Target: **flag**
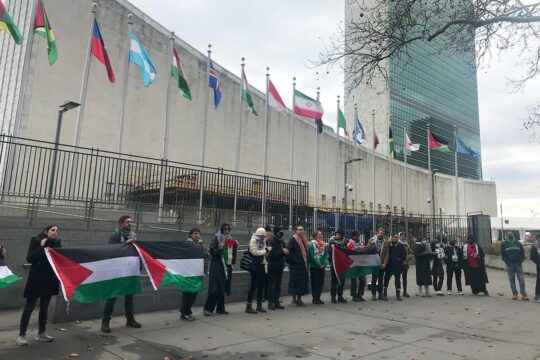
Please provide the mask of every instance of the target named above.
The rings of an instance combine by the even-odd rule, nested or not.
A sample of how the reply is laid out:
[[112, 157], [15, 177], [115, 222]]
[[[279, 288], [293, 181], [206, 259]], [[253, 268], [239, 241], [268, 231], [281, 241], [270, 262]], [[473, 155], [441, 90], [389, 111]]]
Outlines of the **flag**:
[[258, 113], [256, 112], [249, 88], [249, 85], [244, 71], [243, 70], [242, 76], [242, 80], [243, 84], [242, 85], [243, 90], [242, 93], [242, 99], [247, 103], [249, 108], [251, 109], [253, 114], [258, 117]]
[[391, 127], [389, 129], [389, 154], [392, 159], [395, 157], [395, 148], [393, 135]]
[[193, 241], [171, 242], [145, 242], [139, 241], [133, 243], [141, 258], [154, 288], [156, 290], [167, 285], [173, 285], [183, 292], [201, 292], [203, 288], [202, 280], [204, 269], [203, 249], [202, 244]]
[[101, 63], [105, 65], [107, 72], [108, 77], [110, 82], [113, 83], [115, 82], [115, 78], [108, 54], [107, 53], [106, 47], [97, 22], [98, 21], [94, 20], [92, 36], [91, 54], [98, 59]]
[[213, 63], [211, 59], [209, 59], [209, 87], [213, 89], [214, 95], [214, 107], [217, 109], [221, 99], [221, 88], [220, 79], [219, 81], [218, 75], [213, 66]]
[[14, 275], [11, 271], [7, 266], [0, 266], [0, 289], [5, 288], [9, 286], [15, 282], [21, 279], [21, 277]]
[[429, 145], [430, 149], [437, 151], [446, 152], [450, 152], [447, 141], [437, 136], [430, 131], [429, 134]]
[[283, 113], [287, 111], [287, 108], [284, 103], [277, 90], [273, 84], [271, 80], [269, 80], [269, 89], [268, 87], [269, 95], [269, 106], [273, 108], [279, 112]]
[[366, 137], [366, 135], [361, 123], [359, 119], [357, 109], [355, 109], [355, 119], [356, 123], [355, 128], [353, 131], [353, 138], [354, 142], [358, 145], [362, 144]]
[[313, 119], [315, 120], [317, 127], [318, 134], [321, 134], [323, 130], [323, 125], [322, 118], [324, 111], [320, 102], [311, 98], [297, 90], [294, 90], [294, 96], [295, 100], [294, 113], [298, 115]]
[[376, 134], [375, 132], [374, 137], [375, 137], [374, 140], [374, 149], [376, 149], [379, 144], [380, 143], [377, 135]]
[[339, 110], [338, 113], [338, 132], [340, 127], [341, 128], [342, 128], [346, 137], [348, 138], [349, 136], [349, 134], [346, 128], [346, 120], [344, 115], [340, 108]]
[[75, 301], [88, 303], [131, 294], [139, 293], [141, 288], [140, 279], [140, 260], [136, 248], [129, 244], [113, 244], [109, 245], [99, 245], [71, 248], [46, 248], [46, 256], [60, 282], [65, 301]]
[[405, 146], [407, 150], [414, 152], [414, 151], [418, 151], [420, 148], [420, 144], [416, 144], [411, 142], [410, 138], [409, 138], [407, 133], [405, 133]]
[[477, 158], [481, 155], [476, 151], [466, 144], [460, 139], [456, 136], [456, 151], [461, 154], [464, 154], [469, 155], [472, 157]]
[[129, 62], [133, 63], [137, 65], [141, 68], [141, 75], [144, 86], [147, 87], [152, 83], [157, 73], [156, 72], [155, 67], [141, 43], [135, 33], [132, 30], [131, 35], [131, 42], [129, 54]]
[[38, 0], [35, 20], [34, 24], [34, 28], [35, 32], [46, 39], [47, 43], [48, 61], [50, 65], [54, 64], [58, 57], [58, 52], [55, 40], [53, 31], [44, 8], [42, 0]]
[[6, 32], [12, 36], [16, 44], [20, 45], [22, 42], [22, 36], [18, 28], [12, 19], [10, 15], [6, 9], [2, 1], [0, 0], [0, 29]]
[[189, 87], [187, 81], [185, 77], [183, 68], [181, 63], [180, 58], [175, 48], [173, 46], [172, 58], [172, 62], [171, 74], [173, 78], [174, 78], [176, 82], [178, 87], [182, 93], [183, 97], [187, 98], [187, 99], [191, 100], [191, 95]]
[[350, 279], [378, 273], [381, 266], [380, 258], [376, 248], [363, 248], [354, 250], [333, 245], [332, 257], [333, 269], [338, 278], [345, 279]]

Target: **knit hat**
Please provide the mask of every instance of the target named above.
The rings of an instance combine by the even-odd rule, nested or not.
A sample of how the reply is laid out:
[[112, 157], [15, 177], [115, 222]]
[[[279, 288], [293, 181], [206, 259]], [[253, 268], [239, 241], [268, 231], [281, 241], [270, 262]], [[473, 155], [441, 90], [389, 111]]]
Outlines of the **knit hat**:
[[266, 232], [265, 228], [261, 227], [257, 229], [255, 233], [256, 236], [266, 236]]

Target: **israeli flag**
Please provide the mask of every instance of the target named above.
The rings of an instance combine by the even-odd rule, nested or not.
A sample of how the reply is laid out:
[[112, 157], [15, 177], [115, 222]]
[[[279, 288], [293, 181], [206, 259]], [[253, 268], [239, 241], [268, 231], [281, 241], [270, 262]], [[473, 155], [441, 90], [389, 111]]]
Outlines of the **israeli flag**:
[[131, 35], [131, 45], [129, 53], [129, 62], [138, 65], [141, 69], [141, 75], [144, 86], [147, 87], [152, 83], [156, 75], [155, 67], [135, 33], [132, 30]]
[[365, 132], [363, 128], [359, 119], [357, 110], [355, 110], [355, 117], [356, 123], [355, 127], [353, 131], [353, 139], [355, 143], [355, 144], [360, 145], [365, 141], [366, 137]]

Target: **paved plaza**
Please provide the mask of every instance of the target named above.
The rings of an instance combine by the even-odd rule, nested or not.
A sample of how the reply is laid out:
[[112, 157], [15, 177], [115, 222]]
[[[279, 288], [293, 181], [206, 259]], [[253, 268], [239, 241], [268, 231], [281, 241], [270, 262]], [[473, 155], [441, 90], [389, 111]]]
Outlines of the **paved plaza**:
[[[330, 304], [329, 294], [323, 294], [324, 306], [310, 305], [300, 308], [287, 306], [284, 311], [278, 310], [264, 314], [252, 315], [244, 313], [245, 303], [228, 304], [227, 309], [232, 314], [203, 317], [201, 308], [194, 309], [198, 319], [192, 323], [181, 322], [177, 310], [139, 314], [136, 319], [144, 325], [142, 329], [124, 328], [124, 318], [114, 317], [111, 325], [113, 332], [107, 336], [99, 332], [100, 320], [87, 321], [49, 325], [49, 334], [55, 337], [54, 343], [36, 343], [33, 339], [36, 333], [37, 311], [33, 315], [28, 335], [30, 347], [15, 346], [20, 311], [0, 311], [0, 359], [142, 359], [146, 360], [209, 359], [415, 359], [540, 359], [540, 302], [512, 301], [505, 271], [489, 269], [488, 273], [490, 297], [473, 296], [467, 287], [465, 296], [435, 296], [428, 298], [412, 297], [401, 302], [395, 301], [393, 290], [389, 294], [390, 301], [356, 303], [350, 302], [343, 305]], [[534, 295], [534, 277], [527, 276], [528, 295]], [[409, 276], [414, 284], [414, 267]], [[290, 297], [284, 297], [285, 306], [290, 303]], [[414, 293], [413, 286], [409, 285], [409, 292]]]

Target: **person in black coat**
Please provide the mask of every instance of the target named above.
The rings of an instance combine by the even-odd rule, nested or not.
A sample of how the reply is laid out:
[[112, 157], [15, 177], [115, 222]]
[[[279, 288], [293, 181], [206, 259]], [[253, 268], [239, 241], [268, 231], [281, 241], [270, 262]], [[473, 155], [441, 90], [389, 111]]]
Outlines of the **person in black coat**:
[[538, 301], [539, 299], [540, 301], [540, 234], [536, 234], [536, 242], [531, 248], [531, 254], [530, 252], [531, 259], [536, 265], [536, 280], [535, 295], [534, 300]]
[[283, 232], [280, 227], [274, 227], [273, 232], [274, 235], [268, 244], [272, 249], [269, 253], [267, 258], [268, 264], [268, 310], [283, 309], [285, 308], [280, 304], [279, 299], [281, 292], [282, 277], [285, 263], [285, 259], [289, 252], [283, 239]]
[[288, 291], [293, 297], [292, 304], [298, 306], [303, 306], [304, 304], [301, 297], [309, 293], [309, 269], [308, 246], [308, 242], [304, 234], [304, 229], [302, 225], [298, 225], [295, 231], [294, 237], [289, 240], [287, 246], [289, 253], [287, 257], [287, 261], [289, 265], [289, 273], [290, 275]]
[[[180, 309], [181, 316], [180, 317], [181, 320], [191, 322], [196, 319], [192, 316], [192, 307], [197, 298], [198, 292], [186, 292], [182, 291], [182, 301]], [[206, 266], [207, 251], [204, 247], [201, 235], [201, 232], [199, 228], [194, 227], [190, 229], [188, 238], [184, 241], [195, 242], [200, 246], [200, 250], [202, 254], [205, 259], [204, 261]]]
[[[416, 280], [418, 288], [417, 296], [430, 296], [429, 290], [429, 286], [432, 285], [431, 269], [431, 265], [430, 263], [433, 256], [429, 242], [426, 240], [421, 241], [417, 241], [414, 246], [414, 252], [416, 264]], [[425, 289], [425, 293], [421, 290], [424, 288]]]
[[477, 244], [473, 236], [469, 235], [467, 242], [463, 247], [463, 266], [465, 278], [465, 285], [470, 285], [473, 294], [478, 295], [481, 291], [486, 296], [490, 296], [485, 285], [489, 282], [488, 279], [485, 267], [485, 253], [479, 244]]
[[21, 317], [19, 336], [17, 340], [17, 345], [22, 346], [28, 345], [26, 338], [26, 333], [29, 321], [38, 299], [40, 300], [40, 307], [38, 321], [39, 332], [35, 339], [36, 341], [47, 342], [53, 341], [53, 337], [46, 334], [46, 325], [48, 313], [48, 307], [52, 296], [59, 294], [59, 282], [48, 260], [45, 252], [45, 248], [57, 248], [61, 247], [61, 242], [58, 236], [58, 225], [49, 225], [39, 234], [31, 239], [27, 254], [27, 260], [31, 265], [23, 296], [26, 298], [26, 304]]
[[461, 268], [463, 260], [463, 254], [461, 250], [454, 239], [450, 239], [449, 246], [444, 249], [446, 257], [445, 262], [446, 262], [447, 284], [447, 289], [448, 295], [452, 295], [452, 279], [455, 274], [456, 283], [459, 296], [460, 295], [464, 295], [462, 290], [461, 273]]

